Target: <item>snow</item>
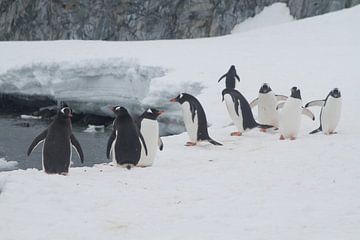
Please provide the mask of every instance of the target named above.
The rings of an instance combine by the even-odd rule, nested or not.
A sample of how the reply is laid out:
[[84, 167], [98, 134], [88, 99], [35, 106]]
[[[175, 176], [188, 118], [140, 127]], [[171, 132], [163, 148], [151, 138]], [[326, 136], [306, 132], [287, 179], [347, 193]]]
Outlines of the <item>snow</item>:
[[289, 9], [285, 3], [275, 3], [270, 6], [266, 7], [259, 13], [253, 17], [249, 18], [235, 26], [231, 33], [238, 33], [264, 28], [271, 26], [290, 22], [295, 20], [290, 13]]
[[[321, 16], [216, 38], [189, 40], [130, 42], [70, 41], [40, 42], [0, 42], [0, 73], [37, 61], [44, 63], [67, 61], [79, 62], [90, 59], [105, 60], [109, 58], [135, 59], [142, 66], [156, 66], [169, 70], [165, 75], [151, 80], [148, 93], [153, 93], [176, 96], [175, 92], [192, 90], [190, 86], [202, 86], [202, 92], [197, 95], [205, 110], [210, 124], [209, 135], [225, 145], [217, 147], [206, 143], [196, 147], [182, 146], [188, 139], [187, 133], [163, 138], [164, 151], [158, 153], [153, 167], [128, 170], [108, 165], [98, 165], [92, 168], [71, 168], [69, 176], [47, 175], [37, 169], [19, 170], [0, 173], [0, 227], [1, 239], [173, 239], [337, 239], [356, 240], [360, 234], [360, 168], [358, 154], [360, 150], [359, 102], [360, 96], [357, 92], [360, 76], [358, 69], [360, 54], [360, 33], [358, 29], [360, 6]], [[262, 133], [257, 130], [247, 132], [240, 137], [228, 136], [236, 128], [231, 125], [225, 104], [221, 102], [221, 93], [224, 83], [218, 85], [217, 80], [233, 63], [236, 67], [241, 80], [238, 88], [250, 101], [255, 98], [262, 83], [268, 82], [275, 93], [289, 95], [291, 87], [295, 85], [301, 89], [303, 103], [325, 97], [332, 88], [337, 87], [342, 91], [343, 107], [341, 119], [335, 135], [327, 136], [323, 134], [309, 135], [308, 132], [318, 127], [318, 119], [314, 122], [303, 116], [299, 137], [294, 141], [280, 141], [278, 132]], [[147, 96], [142, 101], [159, 101], [155, 97]], [[168, 105], [165, 99], [160, 108]], [[179, 111], [181, 105], [174, 105]], [[318, 117], [319, 108], [315, 112]]]

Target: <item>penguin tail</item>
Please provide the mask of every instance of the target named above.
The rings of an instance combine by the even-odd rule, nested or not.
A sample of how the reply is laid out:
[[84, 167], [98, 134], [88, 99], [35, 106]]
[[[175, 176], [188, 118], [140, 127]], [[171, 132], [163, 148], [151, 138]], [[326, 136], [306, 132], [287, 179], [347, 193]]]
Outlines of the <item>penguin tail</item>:
[[224, 145], [210, 138], [208, 139], [207, 139], [209, 143], [213, 144], [214, 145], [220, 146]]
[[314, 134], [319, 132], [323, 130], [322, 129], [320, 126], [319, 128], [314, 130], [309, 133], [310, 134]]
[[131, 170], [131, 166], [132, 167], [129, 163], [127, 166], [126, 164], [126, 169]]
[[258, 122], [257, 127], [265, 129], [273, 128], [275, 126], [263, 124], [260, 124]]

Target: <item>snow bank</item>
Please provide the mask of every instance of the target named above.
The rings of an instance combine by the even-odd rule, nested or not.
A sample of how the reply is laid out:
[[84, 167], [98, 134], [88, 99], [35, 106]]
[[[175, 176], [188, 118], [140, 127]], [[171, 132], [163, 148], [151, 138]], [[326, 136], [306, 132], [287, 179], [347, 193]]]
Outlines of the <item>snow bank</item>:
[[295, 20], [291, 15], [289, 9], [285, 3], [276, 3], [272, 5], [267, 7], [266, 7], [259, 13], [255, 17], [249, 18], [235, 26], [231, 33], [239, 33], [267, 27], [285, 23], [288, 23]]

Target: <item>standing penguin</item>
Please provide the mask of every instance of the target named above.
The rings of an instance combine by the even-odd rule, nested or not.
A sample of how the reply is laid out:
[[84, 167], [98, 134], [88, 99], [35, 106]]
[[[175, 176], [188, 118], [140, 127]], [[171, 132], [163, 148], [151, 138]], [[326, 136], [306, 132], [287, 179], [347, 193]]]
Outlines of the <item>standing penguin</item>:
[[177, 97], [170, 100], [172, 102], [176, 102], [180, 103], [182, 107], [183, 117], [184, 123], [190, 139], [190, 142], [187, 142], [185, 146], [192, 146], [196, 145], [198, 141], [207, 141], [214, 145], [222, 145], [221, 143], [214, 141], [216, 140], [211, 139], [208, 133], [206, 116], [204, 110], [201, 105], [199, 101], [193, 96], [185, 93], [180, 93]]
[[234, 65], [232, 65], [228, 71], [227, 73], [220, 77], [221, 78], [217, 81], [220, 82], [225, 76], [226, 78], [226, 88], [230, 89], [234, 89], [235, 87], [236, 81], [235, 83], [235, 79], [236, 77], [239, 83], [240, 81], [240, 80], [239, 76], [238, 76]]
[[238, 91], [234, 89], [224, 89], [222, 92], [222, 101], [226, 100], [225, 101], [226, 106], [230, 117], [236, 126], [239, 131], [231, 133], [231, 136], [241, 136], [244, 131], [252, 129], [256, 127], [269, 128], [274, 127], [269, 125], [262, 125], [256, 122], [254, 118], [249, 104], [245, 97]]
[[72, 152], [72, 145], [77, 151], [82, 164], [84, 160], [83, 152], [79, 143], [75, 137], [72, 133], [72, 128], [71, 121], [72, 113], [70, 108], [65, 107], [60, 110], [52, 123], [50, 124], [48, 128], [35, 138], [32, 143], [28, 148], [27, 155], [29, 156], [39, 143], [44, 142], [42, 153], [42, 162], [44, 171], [49, 174], [60, 174], [67, 175], [69, 170], [70, 163]]
[[138, 127], [144, 139], [144, 141], [147, 147], [148, 154], [146, 156], [144, 148], [142, 148], [140, 161], [138, 162], [137, 166], [143, 167], [152, 166], [155, 158], [156, 153], [158, 147], [162, 152], [163, 148], [163, 143], [159, 135], [159, 124], [157, 118], [165, 111], [160, 111], [154, 108], [150, 108], [141, 115], [137, 121]]
[[139, 162], [141, 154], [141, 150], [142, 146], [140, 142], [141, 140], [145, 150], [145, 154], [147, 154], [147, 150], [146, 145], [143, 140], [142, 135], [138, 131], [136, 126], [128, 112], [125, 107], [116, 106], [111, 109], [115, 113], [116, 117], [113, 124], [113, 131], [108, 140], [106, 154], [108, 159], [110, 159], [110, 151], [113, 162], [125, 167], [130, 170], [134, 166]]
[[337, 88], [334, 88], [328, 95], [325, 100], [320, 100], [312, 101], [306, 104], [305, 107], [317, 106], [321, 106], [320, 119], [320, 128], [314, 130], [309, 134], [313, 134], [322, 131], [327, 135], [329, 134], [333, 134], [338, 124], [340, 119], [341, 107], [342, 104], [341, 93]]
[[312, 112], [302, 106], [302, 101], [300, 91], [296, 86], [291, 89], [291, 94], [289, 98], [284, 102], [279, 104], [277, 108], [283, 108], [280, 114], [279, 127], [280, 133], [281, 135], [279, 140], [283, 140], [288, 138], [292, 140], [295, 140], [298, 134], [300, 128], [301, 120], [301, 114], [304, 114], [309, 117], [313, 120], [316, 120]]
[[[254, 99], [250, 104], [251, 109], [257, 105], [258, 105], [258, 120], [260, 124], [272, 125], [276, 128], [278, 128], [279, 120], [278, 113], [276, 109], [277, 105], [279, 101], [285, 101], [287, 98], [287, 96], [279, 95], [275, 95], [270, 86], [266, 83], [264, 83], [261, 87], [259, 91], [258, 98]], [[262, 128], [261, 129], [262, 131], [266, 131], [266, 129]]]

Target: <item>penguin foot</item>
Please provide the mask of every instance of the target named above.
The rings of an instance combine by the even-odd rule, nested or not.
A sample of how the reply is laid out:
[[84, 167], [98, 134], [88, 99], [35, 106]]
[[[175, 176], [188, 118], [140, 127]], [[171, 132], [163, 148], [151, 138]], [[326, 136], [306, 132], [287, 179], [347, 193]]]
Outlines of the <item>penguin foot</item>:
[[67, 176], [68, 174], [68, 172], [64, 172], [60, 173], [60, 175]]
[[285, 140], [285, 137], [282, 135], [280, 135], [280, 140]]
[[329, 135], [337, 134], [337, 132], [330, 132]]
[[193, 142], [188, 142], [184, 145], [187, 146], [195, 146], [196, 145], [196, 141], [195, 143]]
[[260, 128], [260, 131], [265, 133], [266, 131], [267, 133], [267, 129], [263, 128]]
[[234, 136], [240, 136], [243, 134], [240, 132], [233, 132], [229, 135]]

